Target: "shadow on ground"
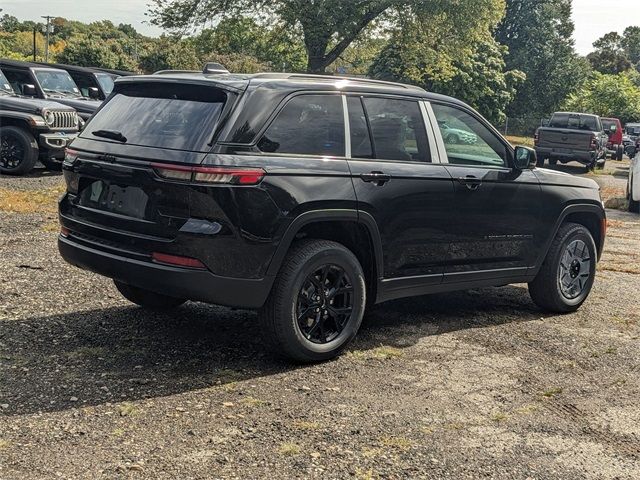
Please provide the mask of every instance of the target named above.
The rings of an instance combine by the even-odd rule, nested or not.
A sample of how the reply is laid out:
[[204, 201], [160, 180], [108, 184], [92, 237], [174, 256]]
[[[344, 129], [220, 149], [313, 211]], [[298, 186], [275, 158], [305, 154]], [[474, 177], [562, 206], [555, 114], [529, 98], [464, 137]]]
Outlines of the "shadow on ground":
[[[307, 367], [287, 364], [274, 358], [265, 344], [256, 313], [194, 303], [190, 303], [169, 314], [148, 313], [136, 307], [115, 307], [11, 321], [0, 321], [0, 415], [17, 415], [163, 396]], [[455, 331], [537, 319], [541, 315], [530, 301], [525, 288], [509, 286], [399, 300], [375, 307], [367, 315], [361, 331], [351, 349], [364, 350], [384, 345], [401, 348], [413, 345], [423, 337]]]

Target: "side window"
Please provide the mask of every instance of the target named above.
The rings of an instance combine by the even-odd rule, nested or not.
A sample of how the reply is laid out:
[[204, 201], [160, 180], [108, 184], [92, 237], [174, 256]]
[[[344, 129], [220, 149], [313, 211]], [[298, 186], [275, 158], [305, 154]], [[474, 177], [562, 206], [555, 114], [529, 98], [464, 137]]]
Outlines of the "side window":
[[299, 95], [289, 101], [274, 120], [258, 143], [259, 149], [264, 152], [275, 153], [326, 156], [345, 156], [344, 119], [342, 97], [338, 95]]
[[507, 148], [496, 135], [472, 115], [462, 110], [448, 106], [432, 104], [444, 143], [448, 158], [449, 164], [503, 167], [507, 165]]
[[347, 102], [351, 140], [351, 158], [373, 159], [373, 153], [369, 129], [363, 106], [360, 97], [348, 97]]
[[370, 97], [363, 99], [373, 139], [373, 146], [376, 159], [423, 162], [430, 162], [431, 159], [426, 131], [419, 105], [417, 101], [379, 98]]
[[4, 70], [5, 75], [16, 93], [23, 94], [23, 85], [28, 84], [32, 84], [36, 83], [31, 79], [31, 76], [27, 73], [15, 70]]
[[81, 74], [74, 73], [70, 73], [70, 75], [80, 90], [82, 96], [87, 97], [89, 96], [89, 88], [93, 86], [89, 78]]

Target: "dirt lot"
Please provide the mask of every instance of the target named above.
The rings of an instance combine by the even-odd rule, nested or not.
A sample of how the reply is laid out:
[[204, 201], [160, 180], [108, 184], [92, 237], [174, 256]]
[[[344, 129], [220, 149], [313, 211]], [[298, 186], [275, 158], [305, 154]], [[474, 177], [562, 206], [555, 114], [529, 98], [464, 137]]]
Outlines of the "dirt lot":
[[[0, 479], [101, 478], [480, 478], [517, 479], [640, 478], [640, 217], [610, 210], [609, 236], [593, 294], [578, 314], [545, 317], [531, 302], [523, 285], [477, 290], [390, 302], [369, 313], [361, 334], [349, 352], [334, 362], [298, 368], [273, 360], [262, 344], [255, 314], [190, 302], [171, 316], [146, 313], [122, 300], [108, 280], [67, 266], [57, 255], [54, 199], [61, 189], [60, 176], [37, 174], [29, 178], [0, 178]], [[627, 165], [609, 161], [609, 169], [594, 176], [609, 197], [621, 196]], [[564, 170], [579, 172], [583, 169], [565, 165]]]

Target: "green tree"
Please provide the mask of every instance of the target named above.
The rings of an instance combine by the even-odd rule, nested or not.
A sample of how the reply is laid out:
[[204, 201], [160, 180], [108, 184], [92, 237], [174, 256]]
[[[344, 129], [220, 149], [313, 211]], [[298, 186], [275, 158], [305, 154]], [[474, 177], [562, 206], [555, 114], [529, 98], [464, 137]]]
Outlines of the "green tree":
[[[514, 98], [517, 86], [524, 81], [525, 75], [519, 71], [507, 71], [504, 59], [506, 48], [498, 44], [492, 37], [488, 28], [484, 37], [473, 43], [450, 58], [444, 59], [439, 43], [442, 38], [439, 32], [432, 30], [425, 31], [419, 28], [413, 33], [405, 26], [384, 48], [371, 67], [370, 74], [378, 78], [416, 84], [430, 91], [460, 98], [478, 110], [492, 122], [499, 123], [504, 120], [506, 107]], [[442, 64], [451, 66], [443, 69]]]
[[621, 43], [622, 48], [625, 50], [627, 57], [639, 72], [640, 70], [640, 26], [631, 26], [625, 29]]
[[186, 70], [202, 70], [202, 61], [198, 56], [193, 42], [178, 39], [174, 37], [162, 36], [140, 59], [140, 67], [144, 72], [151, 73], [161, 70], [171, 69]]
[[612, 75], [595, 72], [580, 90], [567, 99], [565, 106], [568, 110], [593, 113], [605, 117], [619, 118], [624, 123], [631, 121], [637, 121], [640, 116], [640, 88], [634, 82], [631, 75], [627, 74]]
[[519, 87], [515, 98], [506, 111], [510, 117], [534, 117], [541, 118], [557, 110], [569, 95], [577, 90], [584, 82], [590, 70], [588, 63], [576, 54], [572, 37], [574, 25], [571, 19], [571, 0], [507, 0], [506, 15], [496, 31], [496, 39], [510, 50], [505, 60], [509, 70], [518, 70], [526, 73], [526, 81]]
[[353, 1], [335, 0], [259, 0], [255, 1], [241, 0], [152, 0], [151, 17], [153, 23], [174, 31], [183, 31], [187, 28], [208, 23], [214, 19], [246, 14], [267, 15], [268, 19], [277, 24], [301, 31], [307, 55], [307, 72], [322, 73], [374, 22], [383, 20], [387, 24], [398, 24], [398, 20], [410, 16], [435, 18], [437, 16], [448, 25], [452, 33], [451, 40], [461, 46], [478, 35], [483, 19], [501, 10], [504, 0], [465, 0], [462, 7], [460, 1], [454, 2], [442, 0], [364, 0]]
[[609, 74], [616, 74], [624, 72], [632, 68], [632, 65], [623, 46], [623, 37], [616, 32], [610, 32], [593, 43], [595, 51], [589, 54], [587, 58], [594, 69], [602, 73]]

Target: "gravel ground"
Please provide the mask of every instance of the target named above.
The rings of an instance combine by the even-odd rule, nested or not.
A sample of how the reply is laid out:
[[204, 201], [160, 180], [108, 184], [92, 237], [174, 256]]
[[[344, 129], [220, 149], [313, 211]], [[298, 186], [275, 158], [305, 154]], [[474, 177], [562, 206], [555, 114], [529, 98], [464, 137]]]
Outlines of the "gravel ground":
[[[320, 365], [296, 367], [273, 360], [261, 342], [256, 314], [190, 302], [172, 315], [146, 313], [123, 300], [108, 280], [66, 265], [56, 254], [55, 214], [40, 211], [16, 214], [4, 211], [0, 200], [0, 479], [103, 478], [355, 478], [640, 479], [640, 349], [640, 217], [611, 210], [609, 237], [592, 296], [577, 314], [546, 317], [532, 304], [523, 285], [483, 289], [390, 302], [369, 312], [355, 344], [340, 359]], [[56, 190], [62, 177], [40, 173], [24, 178], [0, 178], [0, 191]], [[594, 176], [613, 197], [622, 188], [625, 165], [611, 161], [614, 174]]]

